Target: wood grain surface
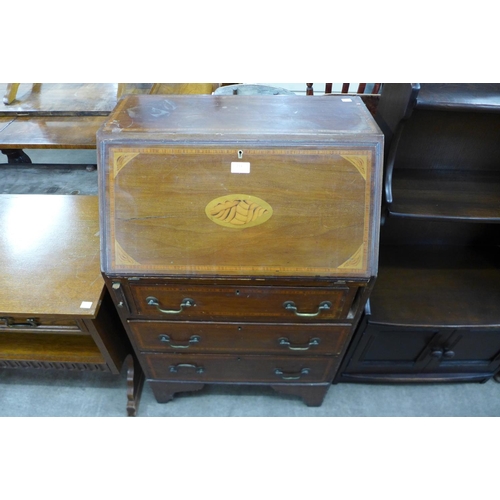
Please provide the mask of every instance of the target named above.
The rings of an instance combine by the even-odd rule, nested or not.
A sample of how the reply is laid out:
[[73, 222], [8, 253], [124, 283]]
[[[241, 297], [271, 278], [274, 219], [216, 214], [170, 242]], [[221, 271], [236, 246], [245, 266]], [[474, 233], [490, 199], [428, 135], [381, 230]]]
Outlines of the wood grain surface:
[[[74, 116], [83, 115], [106, 116], [112, 111], [118, 100], [118, 83], [43, 83], [39, 84], [21, 83], [17, 91], [15, 100], [8, 104], [0, 101], [0, 115], [16, 115], [20, 114]], [[151, 88], [152, 84], [131, 84], [126, 86], [124, 92], [147, 91]], [[7, 89], [7, 83], [0, 83], [0, 96], [4, 96]], [[145, 87], [142, 91], [141, 87]]]
[[[132, 147], [109, 151], [115, 160], [109, 167], [107, 181], [109, 188], [108, 238], [105, 251], [110, 263], [109, 270], [161, 274], [199, 274], [326, 275], [335, 272], [345, 275], [365, 275], [369, 266], [369, 243], [372, 151], [367, 150], [333, 150], [261, 149], [245, 148], [244, 157], [251, 165], [250, 175], [231, 173], [233, 160], [238, 161], [234, 150], [218, 149], [195, 150], [158, 148], [146, 153]], [[206, 208], [214, 199], [224, 194], [248, 199], [256, 196], [272, 208], [273, 215], [261, 225], [225, 227], [215, 224], [206, 213]], [[360, 170], [349, 160], [354, 156], [366, 167]]]
[[104, 283], [100, 272], [99, 249], [98, 200], [96, 196], [46, 195], [5, 195], [0, 196], [0, 315], [18, 314], [73, 315], [80, 317], [94, 317], [99, 306], [104, 288]]
[[[104, 121], [103, 117], [52, 117], [0, 117], [0, 144], [1, 148], [21, 149], [25, 148], [54, 149], [96, 149], [96, 135], [97, 131]], [[2, 127], [3, 120], [10, 120], [10, 125]]]

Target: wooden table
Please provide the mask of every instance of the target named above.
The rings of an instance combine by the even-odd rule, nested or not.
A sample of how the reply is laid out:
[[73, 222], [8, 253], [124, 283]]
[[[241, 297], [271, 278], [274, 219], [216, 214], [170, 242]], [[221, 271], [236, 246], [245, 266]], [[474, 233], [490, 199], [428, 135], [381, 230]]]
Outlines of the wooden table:
[[[121, 83], [74, 83], [12, 84], [0, 83], [0, 95], [5, 97], [0, 102], [0, 151], [8, 157], [8, 163], [15, 164], [31, 163], [31, 159], [22, 149], [96, 149], [96, 133], [116, 104], [122, 94], [167, 93], [211, 93], [218, 84], [203, 84]], [[8, 99], [10, 85], [12, 90]]]
[[[119, 93], [119, 83], [57, 83], [35, 84], [21, 83], [16, 90], [15, 98], [7, 104], [4, 99], [0, 103], [0, 149], [8, 158], [8, 162], [18, 164], [31, 163], [31, 159], [22, 149], [96, 149], [96, 132], [116, 104]], [[139, 84], [131, 84], [126, 87], [127, 92], [140, 91]], [[5, 96], [9, 85], [3, 82], [0, 86], [0, 95]]]
[[[25, 114], [47, 116], [73, 116], [77, 115], [90, 116], [107, 116], [118, 102], [118, 83], [47, 83], [39, 84], [21, 83], [18, 88], [14, 100], [7, 104], [4, 100], [0, 102], [0, 116]], [[4, 83], [0, 85], [0, 95], [5, 96], [9, 84]], [[129, 87], [126, 92], [133, 92], [136, 90]], [[131, 84], [135, 86], [142, 84]]]
[[[106, 117], [115, 106], [118, 98], [118, 84], [114, 83], [87, 84], [77, 83], [69, 84], [54, 83], [50, 84], [19, 84], [15, 97], [10, 103], [0, 102], [0, 151], [7, 156], [8, 162], [18, 164], [31, 163], [31, 159], [22, 149], [96, 149], [96, 133]], [[6, 94], [8, 84], [2, 83], [0, 87], [1, 96]], [[126, 90], [132, 92], [137, 91], [136, 87]]]
[[119, 374], [124, 362], [128, 365], [128, 394], [127, 413], [132, 416], [136, 412], [143, 381], [142, 371], [135, 364], [130, 344], [101, 277], [99, 254], [98, 200], [96, 196], [49, 195], [6, 195], [0, 195], [0, 368], [25, 368], [104, 371]]

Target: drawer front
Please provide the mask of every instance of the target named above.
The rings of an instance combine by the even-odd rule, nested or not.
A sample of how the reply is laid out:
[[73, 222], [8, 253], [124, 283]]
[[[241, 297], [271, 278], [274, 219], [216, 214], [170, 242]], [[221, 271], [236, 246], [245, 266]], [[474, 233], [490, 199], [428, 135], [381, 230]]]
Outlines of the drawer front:
[[334, 326], [322, 324], [309, 325], [283, 324], [235, 323], [208, 323], [196, 322], [190, 323], [158, 321], [141, 322], [137, 321], [130, 321], [129, 326], [136, 344], [141, 351], [167, 352], [216, 352], [221, 353], [250, 352], [262, 354], [269, 353], [299, 355], [327, 354], [338, 355], [348, 338], [350, 329], [349, 325]]
[[0, 331], [20, 331], [45, 333], [49, 332], [56, 333], [60, 331], [62, 333], [68, 333], [73, 332], [78, 333], [82, 331], [82, 329], [77, 321], [69, 319], [33, 316], [17, 316], [2, 315], [0, 318]]
[[298, 287], [294, 288], [280, 287], [243, 287], [144, 285], [131, 285], [131, 290], [135, 305], [136, 314], [153, 318], [158, 317], [170, 320], [199, 320], [212, 321], [229, 320], [291, 322], [319, 322], [346, 319], [357, 288], [347, 286], [331, 288]]
[[339, 364], [339, 357], [292, 357], [288, 356], [216, 355], [202, 354], [198, 355], [184, 354], [147, 354], [140, 356], [144, 362], [148, 378], [160, 380], [213, 382], [272, 383], [288, 383], [326, 382], [332, 380]]

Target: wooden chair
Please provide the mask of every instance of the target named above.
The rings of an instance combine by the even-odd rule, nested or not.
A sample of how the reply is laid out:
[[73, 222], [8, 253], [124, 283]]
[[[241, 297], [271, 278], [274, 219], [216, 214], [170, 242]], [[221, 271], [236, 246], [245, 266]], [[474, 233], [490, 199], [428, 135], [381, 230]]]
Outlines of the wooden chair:
[[[3, 100], [4, 104], [8, 105], [12, 103], [16, 98], [18, 89], [20, 85], [20, 83], [8, 83], [6, 89], [5, 96], [4, 94]], [[33, 83], [32, 86], [32, 90], [39, 90], [42, 84], [40, 83]]]
[[[325, 83], [325, 88], [324, 95], [331, 96], [346, 94], [347, 95], [358, 95], [364, 103], [371, 114], [375, 116], [379, 101], [382, 83], [375, 83], [372, 88], [365, 83], [359, 83], [355, 92], [350, 90], [351, 84], [347, 83], [343, 83], [340, 92], [332, 92], [333, 83]], [[306, 83], [307, 87], [306, 91], [306, 95], [310, 96], [314, 96], [313, 83]], [[370, 93], [366, 93], [367, 87]]]
[[[354, 94], [365, 94], [367, 83], [359, 83], [356, 91], [351, 91], [350, 86], [352, 85], [349, 83], [343, 83], [340, 93], [345, 94], [353, 93]], [[372, 90], [371, 90], [370, 94], [379, 94], [381, 87], [382, 83], [375, 83]], [[306, 91], [306, 95], [314, 95], [313, 83], [306, 83], [307, 87]], [[332, 94], [332, 83], [325, 83], [325, 94]]]

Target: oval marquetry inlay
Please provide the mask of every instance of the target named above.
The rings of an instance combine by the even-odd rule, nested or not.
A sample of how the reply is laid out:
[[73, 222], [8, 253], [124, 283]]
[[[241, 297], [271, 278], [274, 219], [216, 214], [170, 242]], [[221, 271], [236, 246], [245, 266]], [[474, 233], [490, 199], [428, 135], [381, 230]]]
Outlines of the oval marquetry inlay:
[[270, 205], [263, 200], [255, 196], [242, 194], [234, 194], [220, 197], [213, 200], [206, 206], [205, 212], [209, 219], [218, 224], [225, 227], [238, 228], [246, 228], [258, 225], [267, 221], [272, 215], [273, 211]]

